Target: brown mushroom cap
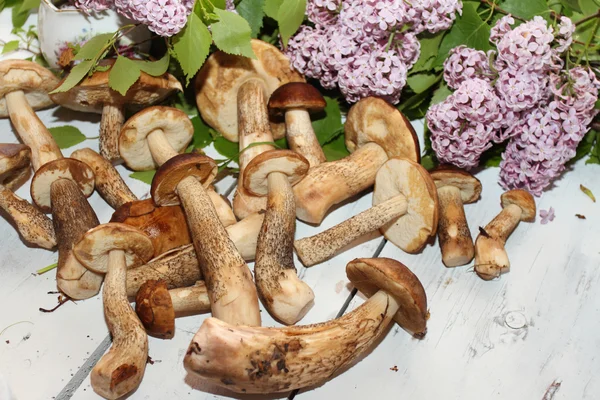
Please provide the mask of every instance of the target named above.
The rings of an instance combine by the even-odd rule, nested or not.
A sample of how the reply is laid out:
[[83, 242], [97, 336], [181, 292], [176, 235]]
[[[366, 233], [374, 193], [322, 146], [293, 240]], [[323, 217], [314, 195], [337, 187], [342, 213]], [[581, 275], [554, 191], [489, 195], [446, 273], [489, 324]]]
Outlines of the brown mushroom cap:
[[3, 185], [10, 190], [14, 190], [27, 179], [31, 170], [30, 166], [31, 158], [31, 151], [28, 146], [21, 144], [0, 144], [0, 184]]
[[91, 229], [73, 246], [73, 251], [76, 258], [87, 268], [98, 273], [106, 273], [108, 269], [108, 257], [110, 252], [114, 250], [121, 250], [125, 252], [126, 265], [129, 268], [143, 264], [152, 258], [154, 251], [151, 240], [142, 232], [128, 225], [117, 223], [107, 223]]
[[8, 117], [8, 113], [5, 95], [14, 91], [23, 91], [31, 107], [35, 110], [49, 107], [54, 104], [47, 94], [57, 86], [58, 80], [52, 72], [34, 62], [24, 60], [10, 59], [0, 62], [0, 117]]
[[77, 183], [83, 194], [87, 197], [93, 193], [95, 184], [95, 177], [92, 169], [86, 164], [78, 160], [67, 158], [62, 158], [45, 164], [36, 171], [31, 183], [31, 195], [34, 202], [43, 212], [51, 212], [51, 201], [50, 197], [52, 183], [60, 179], [69, 179]]
[[397, 323], [416, 337], [420, 338], [424, 337], [427, 331], [426, 324], [428, 317], [426, 293], [419, 279], [404, 265], [398, 261], [387, 258], [374, 258], [370, 259], [356, 259], [347, 264], [346, 270], [347, 276], [356, 288], [369, 298], [381, 289], [398, 301], [400, 307], [394, 318]]
[[320, 92], [313, 86], [307, 83], [301, 82], [291, 82], [281, 86], [274, 91], [269, 98], [268, 107], [272, 113], [278, 114], [288, 109], [297, 108], [305, 109], [310, 112], [321, 112], [326, 106], [326, 101]]
[[154, 160], [147, 140], [147, 136], [154, 131], [159, 129], [163, 131], [168, 141], [176, 152], [180, 152], [191, 142], [194, 132], [193, 124], [185, 112], [171, 107], [156, 106], [142, 110], [130, 118], [124, 125], [121, 131], [119, 139], [119, 150], [121, 155], [128, 167], [136, 171], [151, 170], [157, 168], [158, 164]]
[[502, 207], [506, 207], [511, 204], [517, 205], [522, 209], [521, 221], [532, 222], [535, 220], [536, 212], [536, 206], [535, 201], [533, 197], [528, 191], [520, 189], [515, 189], [504, 193], [501, 195], [501, 199]]
[[401, 194], [407, 198], [407, 213], [399, 217], [383, 226], [380, 230], [389, 241], [406, 252], [413, 253], [420, 251], [425, 245], [430, 237], [435, 236], [438, 223], [438, 201], [436, 187], [427, 171], [421, 165], [407, 159], [399, 158], [390, 158], [379, 170], [376, 176], [373, 198], [373, 204], [376, 205]]
[[345, 143], [349, 151], [353, 152], [365, 144], [373, 142], [381, 146], [389, 157], [404, 157], [416, 162], [420, 162], [420, 147], [415, 131], [408, 119], [396, 108], [385, 100], [375, 97], [368, 97], [359, 101], [350, 108], [345, 125]]
[[[215, 52], [206, 60], [195, 81], [196, 99], [198, 107], [205, 122], [218, 131], [227, 139], [233, 142], [238, 142], [238, 121], [237, 94], [241, 85], [249, 79], [257, 78], [264, 83], [265, 98], [269, 98], [273, 91], [281, 85], [288, 82], [304, 82], [304, 78], [291, 68], [289, 60], [279, 49], [265, 42], [253, 39], [251, 43], [254, 52], [257, 58], [253, 59], [229, 54], [219, 51]], [[285, 136], [285, 123], [271, 123], [271, 129], [275, 139]]]
[[131, 87], [124, 96], [109, 87], [109, 75], [115, 60], [104, 60], [99, 64], [110, 68], [105, 71], [97, 71], [91, 76], [86, 78], [76, 86], [65, 92], [51, 93], [50, 98], [57, 104], [77, 111], [102, 113], [104, 105], [111, 104], [120, 106], [125, 104], [141, 106], [147, 106], [161, 101], [175, 92], [183, 90], [180, 82], [171, 75], [167, 73], [159, 77], [155, 77], [143, 72], [140, 77]]
[[260, 154], [251, 160], [245, 169], [243, 181], [244, 188], [254, 195], [259, 196], [266, 196], [268, 193], [268, 176], [270, 173], [277, 172], [285, 174], [292, 186], [298, 182], [307, 174], [309, 167], [309, 162], [301, 155], [295, 152], [288, 150], [271, 150]]
[[169, 160], [159, 168], [153, 179], [151, 187], [151, 195], [156, 205], [161, 206], [171, 206], [180, 204], [180, 200], [176, 190], [180, 181], [190, 176], [195, 176], [206, 188], [210, 185], [216, 176], [218, 171], [218, 167], [213, 159], [202, 154], [181, 154]]
[[153, 336], [165, 339], [174, 337], [175, 328], [175, 312], [172, 300], [166, 283], [162, 280], [148, 280], [139, 289], [136, 296], [136, 303], [135, 307], [136, 313], [148, 333]]
[[441, 165], [429, 173], [438, 189], [445, 186], [450, 186], [458, 188], [460, 191], [463, 204], [473, 203], [479, 199], [482, 188], [481, 182], [479, 180], [469, 173], [456, 167], [449, 165]]

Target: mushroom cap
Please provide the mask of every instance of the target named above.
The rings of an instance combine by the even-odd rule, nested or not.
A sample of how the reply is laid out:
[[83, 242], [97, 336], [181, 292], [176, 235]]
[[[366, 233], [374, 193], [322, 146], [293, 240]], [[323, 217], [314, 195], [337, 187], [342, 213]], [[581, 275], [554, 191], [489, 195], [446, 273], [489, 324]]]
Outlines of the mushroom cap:
[[54, 104], [47, 93], [51, 91], [58, 85], [58, 79], [52, 72], [36, 63], [31, 61], [14, 59], [11, 59], [0, 62], [0, 117], [8, 117], [8, 113], [5, 96], [7, 94], [14, 91], [23, 91], [31, 107], [35, 110], [49, 107]]
[[75, 182], [79, 187], [84, 195], [88, 197], [93, 193], [95, 185], [95, 176], [93, 170], [86, 164], [78, 160], [70, 158], [61, 158], [45, 164], [37, 170], [32, 180], [30, 192], [33, 201], [43, 212], [51, 212], [51, 187], [53, 182], [60, 179], [69, 179]]
[[370, 297], [380, 290], [384, 291], [389, 295], [394, 297], [400, 305], [399, 309], [395, 315], [394, 320], [403, 328], [410, 332], [416, 337], [423, 338], [427, 331], [426, 323], [429, 316], [427, 309], [427, 299], [425, 291], [419, 279], [404, 265], [398, 261], [388, 258], [372, 258], [368, 259], [356, 259], [347, 264], [346, 270], [347, 276], [356, 288], [366, 296]]
[[[252, 48], [257, 58], [253, 59], [217, 51], [206, 60], [195, 81], [196, 102], [204, 121], [232, 142], [238, 142], [238, 120], [237, 95], [239, 87], [247, 80], [257, 78], [264, 83], [265, 98], [269, 98], [275, 89], [286, 82], [304, 82], [304, 78], [291, 67], [289, 60], [279, 49], [265, 42], [254, 39], [251, 42]], [[285, 124], [281, 122], [275, 123], [271, 122], [271, 130], [275, 139], [285, 136]]]
[[438, 189], [445, 186], [450, 186], [458, 188], [460, 191], [463, 204], [473, 203], [479, 199], [482, 188], [481, 182], [471, 174], [463, 170], [451, 165], [441, 165], [429, 173]]
[[277, 114], [287, 109], [298, 108], [305, 109], [310, 112], [321, 112], [326, 106], [326, 101], [320, 92], [313, 86], [307, 83], [301, 82], [289, 82], [276, 89], [271, 95], [268, 102], [268, 107], [273, 113]]
[[402, 158], [391, 158], [377, 172], [373, 197], [373, 204], [376, 205], [401, 194], [407, 198], [407, 213], [401, 216], [383, 226], [380, 230], [389, 241], [406, 252], [413, 253], [419, 252], [431, 237], [435, 236], [438, 223], [438, 204], [437, 191], [434, 183], [427, 171], [418, 163]]
[[164, 339], [169, 339], [174, 336], [175, 328], [175, 311], [169, 291], [166, 282], [162, 280], [147, 280], [140, 288], [137, 292], [135, 310], [147, 333], [153, 336]]
[[117, 223], [107, 223], [95, 227], [89, 230], [73, 247], [73, 251], [76, 258], [87, 268], [98, 273], [106, 273], [109, 267], [108, 262], [109, 253], [114, 250], [124, 250], [127, 269], [144, 264], [151, 259], [154, 252], [151, 240], [142, 232], [137, 229], [125, 224]]
[[350, 108], [345, 125], [345, 143], [349, 151], [353, 152], [363, 145], [371, 142], [380, 145], [386, 152], [389, 157], [403, 157], [420, 163], [420, 147], [415, 131], [408, 119], [396, 108], [385, 100], [375, 97], [368, 97], [359, 101]]
[[290, 150], [271, 150], [260, 154], [251, 160], [244, 170], [243, 184], [245, 189], [255, 196], [266, 196], [268, 193], [268, 175], [273, 172], [277, 172], [285, 174], [292, 186], [299, 182], [307, 174], [309, 167], [309, 162], [302, 155]]
[[28, 146], [21, 144], [0, 144], [0, 184], [3, 185], [10, 190], [14, 190], [28, 178], [30, 171], [31, 151]]
[[521, 221], [532, 222], [535, 220], [536, 212], [536, 205], [535, 201], [533, 197], [528, 191], [521, 189], [513, 189], [502, 194], [501, 197], [502, 208], [506, 207], [511, 204], [517, 205], [522, 209]]
[[196, 178], [206, 187], [210, 185], [218, 173], [218, 169], [217, 165], [213, 159], [207, 156], [189, 153], [190, 154], [181, 154], [170, 159], [158, 169], [153, 179], [151, 187], [151, 195], [156, 205], [161, 206], [171, 206], [180, 204], [180, 200], [176, 190], [179, 182], [188, 177], [192, 176]]
[[185, 112], [175, 108], [160, 106], [154, 106], [143, 110], [131, 117], [123, 126], [119, 138], [119, 151], [121, 155], [128, 167], [136, 171], [151, 170], [157, 168], [158, 164], [154, 160], [147, 140], [147, 136], [154, 131], [158, 129], [162, 130], [168, 141], [176, 152], [179, 152], [187, 147], [193, 138], [194, 130], [193, 124]]
[[[134, 83], [124, 96], [109, 87], [109, 75], [115, 60], [103, 60], [100, 64], [110, 68], [105, 71], [97, 71], [66, 92], [58, 92], [50, 95], [51, 100], [62, 106], [78, 111], [87, 112], [102, 113], [105, 104], [121, 105], [128, 104], [140, 106], [147, 106], [161, 101], [176, 91], [183, 91], [181, 83], [171, 75], [167, 73], [159, 77], [155, 77], [141, 71], [140, 78]], [[67, 75], [61, 83], [69, 77]]]

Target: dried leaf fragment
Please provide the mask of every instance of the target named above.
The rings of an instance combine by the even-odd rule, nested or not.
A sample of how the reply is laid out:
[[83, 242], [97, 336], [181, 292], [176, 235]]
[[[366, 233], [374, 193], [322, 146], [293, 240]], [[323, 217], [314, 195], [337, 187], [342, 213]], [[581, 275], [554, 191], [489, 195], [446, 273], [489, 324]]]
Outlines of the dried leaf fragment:
[[596, 200], [596, 199], [594, 195], [591, 190], [584, 186], [580, 184], [580, 188], [582, 192], [588, 196], [595, 204]]

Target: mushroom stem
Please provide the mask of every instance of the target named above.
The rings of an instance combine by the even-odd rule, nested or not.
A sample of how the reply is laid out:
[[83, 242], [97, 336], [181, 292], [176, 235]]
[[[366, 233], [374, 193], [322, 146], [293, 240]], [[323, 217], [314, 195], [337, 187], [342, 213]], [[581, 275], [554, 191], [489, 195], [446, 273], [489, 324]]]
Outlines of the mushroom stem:
[[64, 157], [52, 136], [30, 105], [23, 91], [16, 91], [5, 94], [7, 108], [9, 112], [10, 118], [17, 132], [23, 143], [31, 148], [33, 169], [37, 171], [40, 167], [48, 162]]
[[148, 344], [147, 335], [140, 321], [130, 305], [126, 295], [126, 265], [125, 254], [123, 250], [111, 250], [108, 255], [108, 271], [106, 275], [103, 291], [103, 302], [106, 321], [113, 340], [112, 348], [101, 358], [91, 372], [91, 383], [95, 392], [107, 399], [116, 399], [135, 389], [140, 383], [143, 377], [148, 355]]
[[277, 172], [273, 172], [268, 175], [268, 204], [263, 226], [259, 234], [256, 261], [254, 269], [257, 288], [265, 306], [271, 315], [288, 325], [294, 324], [303, 318], [314, 304], [314, 293], [308, 285], [298, 278], [293, 258], [293, 246], [295, 227], [295, 202], [291, 184], [285, 174]]
[[176, 288], [169, 291], [175, 314], [181, 316], [195, 314], [205, 312], [210, 312], [211, 308], [207, 289], [205, 283], [201, 281], [197, 281], [193, 286], [182, 288]]
[[461, 197], [460, 189], [454, 186], [445, 186], [438, 188], [439, 214], [438, 235], [442, 256], [442, 260], [446, 267], [454, 267], [464, 265], [470, 262], [474, 256], [474, 249], [473, 240], [467, 222]]
[[507, 253], [505, 249], [505, 242], [520, 222], [522, 214], [522, 208], [514, 204], [508, 204], [484, 229], [486, 234], [480, 233], [476, 239], [475, 248], [475, 270], [479, 277], [485, 280], [491, 280], [510, 270], [510, 264]]
[[178, 155], [178, 154], [172, 147], [162, 129], [156, 129], [150, 133], [147, 138], [149, 147], [152, 155], [157, 164], [160, 166], [162, 165], [170, 159]]
[[334, 256], [340, 249], [354, 240], [366, 234], [374, 231], [380, 228], [395, 218], [406, 214], [408, 205], [406, 197], [402, 195], [398, 195], [368, 209], [347, 220], [316, 235], [298, 240], [294, 244], [297, 255], [305, 266], [309, 267], [324, 261]]
[[297, 217], [306, 222], [319, 225], [331, 207], [359, 193], [373, 185], [377, 171], [388, 159], [387, 153], [378, 145], [374, 143], [368, 143], [343, 159], [337, 161], [324, 163], [312, 168], [304, 179], [294, 186], [294, 193], [296, 197]]
[[305, 109], [299, 108], [291, 109], [285, 111], [286, 132], [288, 143], [292, 150], [304, 156], [309, 162], [311, 168], [320, 164], [326, 162], [326, 158], [314, 132], [309, 112]]
[[103, 107], [102, 115], [100, 124], [99, 145], [100, 154], [107, 160], [112, 162], [121, 158], [119, 151], [118, 141], [121, 128], [125, 120], [125, 116], [123, 111], [123, 107], [119, 105], [109, 104], [105, 104]]
[[398, 301], [381, 289], [357, 309], [337, 319], [324, 323], [314, 325], [271, 328], [233, 327], [215, 318], [206, 319], [192, 341], [184, 360], [184, 366], [188, 371], [227, 389], [240, 393], [274, 393], [321, 384], [361, 355], [370, 347], [385, 330], [399, 308]]

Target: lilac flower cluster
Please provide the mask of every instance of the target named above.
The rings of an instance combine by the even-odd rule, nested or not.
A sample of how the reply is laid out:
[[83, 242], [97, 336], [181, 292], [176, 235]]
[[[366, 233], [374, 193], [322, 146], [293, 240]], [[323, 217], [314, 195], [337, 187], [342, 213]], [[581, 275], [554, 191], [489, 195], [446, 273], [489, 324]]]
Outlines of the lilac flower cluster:
[[[484, 52], [460, 46], [452, 50], [444, 65], [444, 77], [449, 87], [457, 90], [445, 100], [431, 107], [427, 114], [428, 126], [431, 131], [432, 146], [439, 160], [469, 169], [478, 165], [481, 154], [495, 143], [500, 143], [509, 139], [501, 164], [500, 183], [505, 188], [524, 188], [539, 196], [563, 170], [567, 162], [575, 156], [576, 149], [597, 112], [594, 108], [600, 85], [593, 72], [582, 66], [563, 71], [562, 55], [570, 47], [575, 26], [568, 18], [562, 17], [555, 33], [542, 17], [537, 17], [513, 29], [514, 19], [506, 15], [492, 28], [490, 41], [496, 45], [497, 51]], [[467, 97], [478, 101], [462, 101]]]
[[379, 96], [395, 104], [399, 102], [402, 90], [406, 84], [407, 74], [420, 55], [420, 45], [415, 35], [424, 31], [434, 32], [450, 28], [457, 14], [463, 10], [461, 0], [362, 0], [345, 1], [339, 0], [308, 0], [307, 14], [314, 27], [305, 25], [291, 38], [286, 51], [291, 60], [293, 67], [308, 77], [318, 79], [323, 87], [330, 89], [338, 87], [348, 102], [352, 103], [369, 96]]

